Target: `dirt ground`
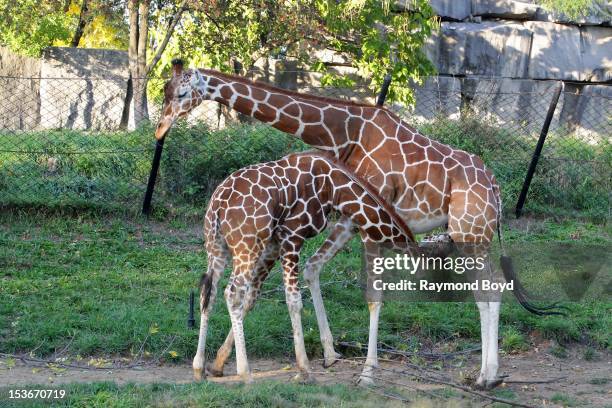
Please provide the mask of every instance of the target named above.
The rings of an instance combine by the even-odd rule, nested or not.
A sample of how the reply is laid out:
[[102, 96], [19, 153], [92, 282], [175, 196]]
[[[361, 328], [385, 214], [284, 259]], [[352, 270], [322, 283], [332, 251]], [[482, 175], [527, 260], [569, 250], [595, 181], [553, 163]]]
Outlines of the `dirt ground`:
[[[487, 394], [533, 406], [573, 406], [612, 407], [612, 355], [600, 350], [594, 361], [587, 361], [583, 358], [584, 349], [580, 347], [570, 349], [566, 358], [559, 358], [550, 354], [544, 343], [528, 352], [501, 356], [500, 374], [507, 375], [503, 384]], [[469, 379], [478, 373], [480, 356], [478, 352], [443, 361], [419, 361], [418, 365], [413, 364], [416, 360], [388, 360], [383, 357], [379, 368], [375, 373], [377, 386], [372, 390], [396, 397], [413, 399], [415, 394], [426, 397], [436, 395], [436, 399], [444, 406], [482, 406], [491, 401], [445, 385], [426, 380], [419, 377], [428, 377], [465, 386]], [[146, 366], [127, 369], [84, 369], [51, 367], [27, 361], [0, 359], [0, 387], [22, 386], [29, 384], [46, 384], [56, 386], [67, 383], [80, 382], [114, 381], [119, 384], [132, 383], [188, 383], [192, 381], [191, 364]], [[354, 385], [361, 369], [362, 359], [340, 361], [328, 369], [323, 368], [320, 360], [311, 361], [316, 384], [340, 383]], [[250, 361], [255, 381], [268, 380], [291, 381], [296, 372], [290, 360], [259, 360]], [[230, 384], [238, 382], [234, 365], [231, 361], [224, 371], [228, 376], [219, 378], [209, 377], [208, 381]]]

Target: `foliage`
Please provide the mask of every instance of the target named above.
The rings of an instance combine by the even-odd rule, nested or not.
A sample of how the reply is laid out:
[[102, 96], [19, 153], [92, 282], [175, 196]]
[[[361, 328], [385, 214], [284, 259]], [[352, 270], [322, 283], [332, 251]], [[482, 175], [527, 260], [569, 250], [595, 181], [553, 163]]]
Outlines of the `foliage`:
[[336, 75], [320, 52], [326, 50], [331, 51], [344, 58], [357, 69], [358, 75], [368, 80], [372, 90], [379, 91], [385, 75], [389, 72], [393, 79], [389, 99], [412, 103], [412, 91], [403, 85], [410, 80], [419, 81], [424, 77], [433, 73], [433, 67], [422, 50], [423, 45], [437, 25], [434, 13], [426, 0], [417, 0], [410, 3], [410, 8], [398, 13], [390, 1], [362, 0], [304, 0], [280, 2], [251, 0], [244, 2], [219, 1], [207, 2], [195, 7], [182, 21], [182, 28], [171, 42], [156, 73], [160, 74], [169, 68], [171, 59], [179, 55], [189, 56], [192, 65], [217, 68], [226, 71], [245, 73], [262, 57], [288, 58], [298, 62], [308, 68], [324, 73], [322, 80], [324, 85], [339, 85], [350, 86], [353, 82], [349, 77]]
[[39, 56], [43, 48], [52, 45], [56, 40], [63, 41], [68, 41], [70, 37], [71, 18], [65, 14], [59, 1], [43, 2], [32, 0], [15, 1], [7, 0], [0, 0], [0, 15], [3, 22], [0, 26], [0, 42], [5, 44], [14, 51], [24, 55]]
[[[150, 168], [154, 144], [151, 138], [152, 128], [144, 127], [137, 131], [125, 132], [44, 131], [13, 134], [0, 134], [0, 146], [9, 152], [0, 152], [0, 202], [54, 205], [87, 205], [91, 206], [128, 205], [136, 211], [143, 195]], [[153, 204], [159, 207], [189, 207], [205, 203], [217, 184], [232, 172], [247, 165], [277, 159], [293, 151], [304, 150], [307, 146], [295, 138], [259, 123], [237, 123], [218, 131], [203, 124], [187, 124], [178, 122], [172, 131], [165, 146]], [[550, 132], [549, 136], [530, 189], [525, 209], [527, 213], [578, 217], [604, 222], [608, 219], [610, 178], [609, 170], [612, 165], [612, 144], [604, 140], [597, 144], [591, 144], [571, 135]], [[505, 212], [513, 212], [537, 138], [532, 135], [517, 134], [501, 125], [465, 115], [460, 121], [441, 118], [417, 126], [422, 132], [440, 141], [480, 156], [495, 175], [501, 187]], [[57, 169], [50, 171], [50, 163], [57, 159]], [[25, 154], [11, 152], [16, 145]]]
[[589, 13], [589, 11], [596, 9], [604, 9], [606, 6], [604, 1], [598, 0], [539, 0], [538, 3], [542, 4], [547, 9], [554, 12], [562, 13], [573, 19], [576, 19]]
[[184, 200], [193, 203], [205, 203], [219, 183], [231, 173], [248, 165], [278, 159], [293, 151], [304, 150], [306, 146], [300, 141], [286, 134], [261, 124], [249, 125], [235, 125], [219, 131], [211, 131], [207, 126], [182, 126], [178, 124], [173, 130], [165, 149], [165, 157], [162, 171], [164, 190], [169, 195], [181, 195]]
[[[75, 2], [54, 0], [42, 1], [28, 0], [18, 1], [0, 0], [0, 15], [4, 23], [0, 27], [0, 42], [6, 45], [16, 53], [38, 57], [44, 48], [52, 45], [63, 46], [68, 45], [77, 24], [80, 12], [80, 5]], [[99, 0], [89, 0], [91, 13], [87, 18], [92, 21], [86, 26], [85, 33], [81, 45], [92, 47], [124, 48], [127, 44], [127, 34], [126, 27], [123, 21], [122, 0], [103, 1]]]
[[[426, 0], [406, 2], [407, 6], [398, 12], [391, 1], [368, 0], [339, 2], [327, 0], [321, 0], [317, 2], [317, 11], [322, 17], [326, 29], [317, 39], [318, 43], [344, 54], [349, 55], [354, 65], [358, 68], [360, 75], [371, 80], [370, 85], [374, 91], [379, 91], [386, 74], [391, 74], [392, 81], [388, 96], [390, 100], [410, 104], [414, 102], [412, 92], [405, 84], [411, 80], [420, 82], [423, 77], [432, 74], [434, 70], [432, 65], [425, 55], [422, 49], [425, 42], [437, 25], [434, 11]], [[329, 76], [329, 82], [334, 83], [334, 76]]]

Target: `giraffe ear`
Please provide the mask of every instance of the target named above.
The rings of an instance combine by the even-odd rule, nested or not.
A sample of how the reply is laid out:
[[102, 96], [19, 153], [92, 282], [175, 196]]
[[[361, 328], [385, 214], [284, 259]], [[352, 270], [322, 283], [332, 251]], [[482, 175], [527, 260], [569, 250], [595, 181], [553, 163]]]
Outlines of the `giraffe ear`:
[[172, 63], [173, 77], [177, 77], [182, 75], [183, 67], [183, 61], [184, 60], [176, 58], [178, 59], [174, 59], [170, 62]]

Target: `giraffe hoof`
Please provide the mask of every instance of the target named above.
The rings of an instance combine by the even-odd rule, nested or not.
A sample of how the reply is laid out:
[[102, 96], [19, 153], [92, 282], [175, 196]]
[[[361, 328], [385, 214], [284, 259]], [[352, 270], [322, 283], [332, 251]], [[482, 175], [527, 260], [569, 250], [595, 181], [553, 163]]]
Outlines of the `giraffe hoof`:
[[313, 376], [310, 372], [306, 371], [300, 371], [293, 377], [293, 381], [298, 383], [305, 384], [311, 384], [315, 383], [315, 380]]
[[251, 373], [247, 373], [247, 374], [240, 375], [241, 378], [243, 383], [246, 384], [252, 384], [254, 381], [252, 376]]
[[363, 387], [370, 387], [375, 385], [374, 383], [374, 379], [368, 374], [361, 374], [357, 381], [357, 385]]
[[206, 379], [206, 374], [205, 370], [201, 369], [194, 369], [193, 371], [194, 379], [195, 381], [200, 382]]
[[220, 369], [219, 369], [213, 365], [211, 365], [207, 367], [207, 372], [213, 377], [223, 377], [224, 375], [223, 367]]
[[342, 356], [340, 353], [334, 352], [332, 356], [324, 358], [323, 365], [324, 368], [328, 368], [332, 366], [337, 363]]
[[503, 378], [497, 378], [493, 380], [487, 380], [480, 378], [474, 383], [474, 388], [481, 390], [490, 390], [498, 386], [502, 383], [503, 383]]

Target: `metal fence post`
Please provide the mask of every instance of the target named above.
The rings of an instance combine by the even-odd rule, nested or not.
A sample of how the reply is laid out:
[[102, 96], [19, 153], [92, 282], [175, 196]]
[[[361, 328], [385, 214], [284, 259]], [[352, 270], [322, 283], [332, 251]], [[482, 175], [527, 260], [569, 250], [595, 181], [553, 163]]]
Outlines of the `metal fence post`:
[[381, 90], [377, 98], [376, 105], [377, 106], [383, 106], [387, 96], [390, 85], [392, 78], [391, 79], [391, 74], [386, 74], [382, 85]]
[[188, 318], [187, 325], [189, 329], [193, 329], [195, 327], [194, 308], [194, 291], [192, 290], [190, 291], [189, 302], [189, 313]]
[[152, 163], [146, 191], [143, 202], [142, 213], [147, 216], [150, 215], [151, 209], [151, 202], [155, 184], [159, 167], [164, 142], [165, 138], [157, 141], [154, 155]]
[[561, 81], [553, 96], [541, 130], [539, 138], [530, 163], [515, 209], [516, 218], [519, 218], [522, 214], [523, 208], [530, 185], [537, 166], [552, 119], [561, 93], [564, 88], [564, 83]]

